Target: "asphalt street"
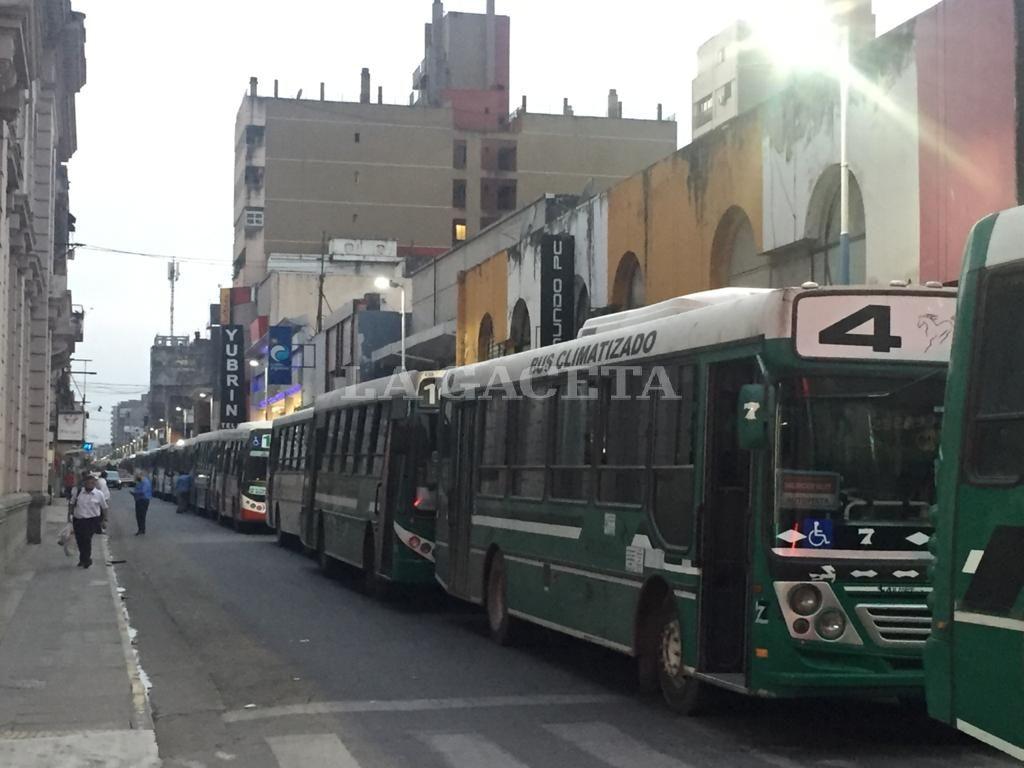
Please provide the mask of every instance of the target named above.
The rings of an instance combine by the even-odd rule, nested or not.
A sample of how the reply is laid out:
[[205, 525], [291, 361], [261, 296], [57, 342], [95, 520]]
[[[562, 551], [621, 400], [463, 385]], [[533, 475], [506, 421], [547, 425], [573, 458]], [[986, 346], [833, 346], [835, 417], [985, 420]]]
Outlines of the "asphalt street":
[[499, 648], [487, 639], [483, 615], [432, 590], [378, 602], [356, 590], [355, 576], [328, 580], [303, 554], [278, 547], [272, 536], [235, 533], [204, 518], [176, 514], [171, 504], [153, 500], [145, 537], [136, 537], [129, 492], [115, 491], [109, 534], [119, 582], [126, 590], [126, 602], [143, 670], [152, 684], [150, 699], [161, 757], [168, 768], [235, 766], [246, 768], [584, 768], [686, 768], [700, 766], [748, 766], [854, 768], [874, 766], [1011, 766], [1013, 762], [916, 712], [887, 701], [759, 701], [726, 696], [715, 714], [697, 719], [678, 717], [664, 707], [659, 697], [638, 692], [630, 659], [544, 630], [530, 630], [515, 648]]

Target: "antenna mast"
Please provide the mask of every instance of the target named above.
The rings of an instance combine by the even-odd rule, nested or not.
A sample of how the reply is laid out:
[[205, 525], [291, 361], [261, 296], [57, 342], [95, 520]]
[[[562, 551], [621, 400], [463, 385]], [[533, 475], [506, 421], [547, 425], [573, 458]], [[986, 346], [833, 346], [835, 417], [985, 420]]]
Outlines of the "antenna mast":
[[170, 336], [174, 337], [175, 290], [175, 285], [180, 275], [180, 271], [179, 266], [176, 260], [172, 258], [168, 266], [168, 280], [170, 284]]

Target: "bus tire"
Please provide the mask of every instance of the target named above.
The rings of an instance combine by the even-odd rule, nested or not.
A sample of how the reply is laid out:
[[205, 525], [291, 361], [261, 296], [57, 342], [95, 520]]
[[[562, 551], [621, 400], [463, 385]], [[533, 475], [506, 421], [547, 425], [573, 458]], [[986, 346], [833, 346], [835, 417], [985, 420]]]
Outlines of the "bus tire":
[[507, 593], [507, 571], [503, 555], [499, 550], [492, 555], [486, 577], [485, 606], [488, 622], [489, 633], [492, 640], [498, 644], [504, 646], [510, 645], [513, 640], [514, 629], [513, 625], [514, 619], [509, 615]]
[[658, 681], [664, 699], [670, 708], [683, 715], [694, 716], [701, 714], [707, 707], [708, 692], [705, 684], [686, 673], [683, 658], [683, 639], [682, 626], [672, 596], [666, 599], [661, 616], [661, 630], [658, 642]]

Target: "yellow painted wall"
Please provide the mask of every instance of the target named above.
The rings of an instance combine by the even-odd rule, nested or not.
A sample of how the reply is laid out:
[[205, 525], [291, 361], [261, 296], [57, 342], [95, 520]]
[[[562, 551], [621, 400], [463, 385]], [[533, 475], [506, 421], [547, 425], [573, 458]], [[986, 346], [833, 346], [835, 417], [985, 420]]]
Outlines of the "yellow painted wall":
[[507, 304], [508, 276], [508, 257], [506, 251], [501, 251], [476, 267], [462, 273], [459, 278], [458, 289], [456, 364], [461, 365], [477, 362], [478, 344], [480, 325], [485, 314], [490, 314], [493, 322], [494, 338], [496, 342], [506, 341], [508, 334], [508, 318], [509, 312]]
[[651, 304], [671, 297], [715, 287], [711, 284], [712, 252], [716, 229], [729, 209], [737, 205], [750, 219], [758, 252], [762, 247], [762, 158], [760, 117], [755, 113], [749, 113], [709, 133], [639, 174], [608, 190], [608, 271], [609, 303], [615, 303], [615, 277], [621, 258], [630, 251], [635, 254], [644, 272], [647, 304]]

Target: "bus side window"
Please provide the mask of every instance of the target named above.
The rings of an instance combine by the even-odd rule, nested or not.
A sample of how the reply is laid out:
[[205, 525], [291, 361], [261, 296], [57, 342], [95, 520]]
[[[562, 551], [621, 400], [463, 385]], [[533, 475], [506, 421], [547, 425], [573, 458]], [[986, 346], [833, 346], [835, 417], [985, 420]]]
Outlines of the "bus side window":
[[351, 410], [344, 410], [338, 412], [338, 437], [336, 451], [336, 459], [332, 460], [331, 466], [341, 473], [345, 470], [350, 440]]
[[350, 435], [349, 454], [346, 461], [346, 467], [349, 474], [359, 474], [362, 464], [362, 449], [363, 445], [367, 411], [367, 406], [361, 406], [352, 410], [351, 417], [352, 423]]
[[510, 431], [509, 460], [511, 471], [511, 494], [518, 497], [540, 499], [544, 498], [547, 460], [548, 435], [547, 431], [548, 421], [546, 417], [550, 398], [522, 397], [513, 401], [511, 410], [514, 415], [512, 427]]
[[480, 411], [482, 451], [478, 474], [478, 493], [495, 496], [504, 496], [506, 491], [507, 466], [508, 422], [509, 401], [505, 399], [501, 392], [491, 394], [484, 402], [484, 408]]
[[326, 425], [326, 432], [322, 449], [320, 465], [320, 471], [329, 471], [334, 469], [338, 438], [338, 427], [342, 411], [337, 410], [328, 414]]
[[652, 513], [657, 530], [670, 547], [688, 549], [691, 543], [694, 506], [694, 463], [693, 430], [696, 399], [694, 385], [695, 375], [693, 366], [669, 366], [663, 370], [668, 379], [655, 395], [654, 439], [652, 469]]
[[649, 431], [651, 404], [649, 400], [640, 396], [645, 389], [646, 379], [637, 368], [627, 367], [623, 369], [613, 369], [613, 375], [601, 381], [600, 417], [597, 459], [598, 467], [598, 500], [602, 502], [639, 505], [645, 497], [644, 483], [648, 461]]
[[385, 402], [377, 406], [378, 410], [377, 418], [377, 422], [374, 439], [371, 445], [372, 456], [371, 461], [377, 473], [380, 474], [383, 468], [385, 448], [387, 444], [388, 431], [391, 427], [390, 412], [390, 403]]
[[592, 396], [597, 392], [585, 378], [565, 379], [559, 387], [557, 402], [554, 406], [555, 414], [555, 430], [554, 453], [551, 476], [551, 498], [571, 500], [588, 500], [591, 495], [592, 477], [591, 462], [594, 402]]
[[299, 463], [298, 469], [303, 472], [307, 469], [308, 451], [313, 423], [303, 423], [298, 425], [300, 430]]
[[289, 425], [284, 431], [284, 443], [282, 448], [283, 452], [283, 466], [287, 469], [292, 469], [292, 461], [294, 437], [294, 426]]

